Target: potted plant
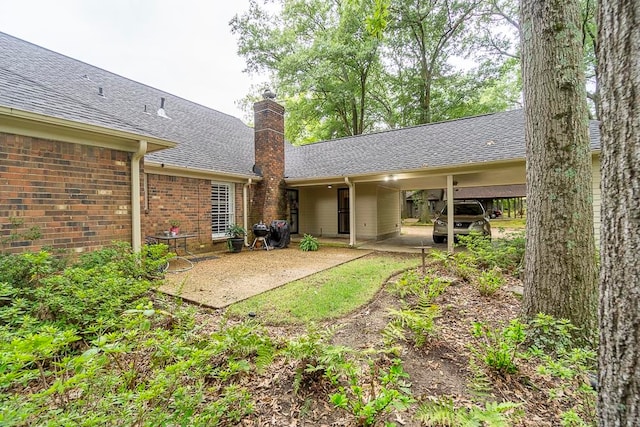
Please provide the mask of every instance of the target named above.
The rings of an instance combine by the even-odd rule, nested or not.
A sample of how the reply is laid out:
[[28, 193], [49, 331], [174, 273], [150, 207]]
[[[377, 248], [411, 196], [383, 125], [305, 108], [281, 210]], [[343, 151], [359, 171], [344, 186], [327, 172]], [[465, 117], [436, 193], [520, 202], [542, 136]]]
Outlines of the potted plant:
[[179, 225], [180, 227], [180, 221], [175, 219], [170, 219], [169, 222], [170, 228], [169, 232], [170, 230], [171, 235], [175, 236], [175, 235], [179, 234], [180, 230]]
[[235, 224], [230, 224], [227, 229], [226, 234], [229, 237], [227, 241], [227, 245], [230, 252], [240, 252], [244, 244], [244, 237], [246, 234], [246, 230], [242, 226]]

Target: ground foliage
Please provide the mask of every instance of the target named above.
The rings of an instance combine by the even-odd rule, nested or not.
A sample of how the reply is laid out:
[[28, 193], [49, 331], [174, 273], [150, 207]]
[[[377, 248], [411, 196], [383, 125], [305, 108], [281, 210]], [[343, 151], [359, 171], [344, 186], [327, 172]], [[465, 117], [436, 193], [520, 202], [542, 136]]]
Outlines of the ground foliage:
[[256, 425], [415, 425], [452, 426], [475, 425], [571, 426], [592, 425], [594, 418], [594, 394], [587, 378], [594, 365], [594, 351], [572, 345], [572, 324], [541, 315], [528, 325], [518, 320], [519, 300], [508, 288], [520, 284], [506, 269], [501, 272], [505, 284], [484, 297], [479, 286], [483, 267], [494, 272], [498, 266], [481, 267], [482, 252], [491, 248], [461, 251], [452, 256], [436, 252], [426, 271], [414, 268], [392, 278], [369, 304], [334, 323], [284, 327], [261, 324], [259, 315], [241, 319], [226, 317], [224, 312], [201, 309], [155, 294], [151, 280], [166, 259], [161, 247], [137, 256], [122, 245], [85, 256], [78, 263], [63, 263], [45, 252], [0, 257], [0, 396], [2, 425]]

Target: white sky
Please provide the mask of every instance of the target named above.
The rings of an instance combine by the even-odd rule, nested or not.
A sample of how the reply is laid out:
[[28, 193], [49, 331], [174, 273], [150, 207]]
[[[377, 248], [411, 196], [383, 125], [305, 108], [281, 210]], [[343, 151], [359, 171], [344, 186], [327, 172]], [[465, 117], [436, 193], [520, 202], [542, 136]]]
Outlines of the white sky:
[[259, 76], [250, 76], [242, 71], [245, 67], [244, 60], [237, 56], [237, 41], [228, 24], [232, 17], [248, 9], [248, 0], [0, 0], [0, 31], [148, 85], [243, 119], [243, 113], [235, 104], [249, 93], [251, 84], [260, 84], [266, 79]]

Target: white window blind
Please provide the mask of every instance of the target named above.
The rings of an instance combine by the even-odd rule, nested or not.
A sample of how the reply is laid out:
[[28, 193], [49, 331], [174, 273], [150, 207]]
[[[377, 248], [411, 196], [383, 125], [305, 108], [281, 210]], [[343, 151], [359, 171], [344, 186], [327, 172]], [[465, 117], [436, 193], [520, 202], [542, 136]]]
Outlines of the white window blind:
[[211, 189], [211, 213], [212, 235], [213, 238], [220, 237], [224, 237], [226, 234], [227, 227], [234, 222], [234, 188], [233, 184], [225, 183], [212, 182]]

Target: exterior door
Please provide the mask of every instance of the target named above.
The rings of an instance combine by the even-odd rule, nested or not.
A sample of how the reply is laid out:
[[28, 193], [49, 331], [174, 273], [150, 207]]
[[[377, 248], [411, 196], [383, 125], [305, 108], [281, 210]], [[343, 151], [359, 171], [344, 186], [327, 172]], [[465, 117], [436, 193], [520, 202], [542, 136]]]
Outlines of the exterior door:
[[298, 218], [299, 212], [298, 210], [299, 202], [298, 200], [299, 194], [298, 190], [290, 189], [286, 189], [287, 197], [287, 215], [291, 234], [298, 234]]
[[342, 188], [338, 190], [338, 234], [350, 234], [350, 225], [349, 221], [350, 217], [349, 204], [349, 188]]

